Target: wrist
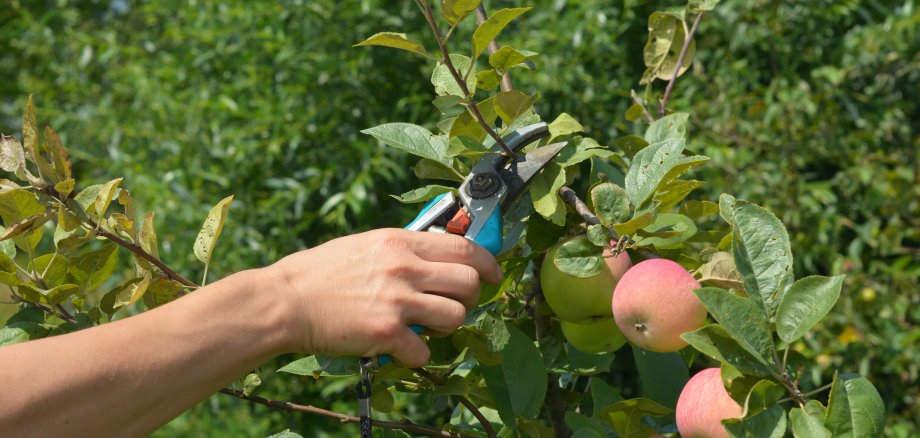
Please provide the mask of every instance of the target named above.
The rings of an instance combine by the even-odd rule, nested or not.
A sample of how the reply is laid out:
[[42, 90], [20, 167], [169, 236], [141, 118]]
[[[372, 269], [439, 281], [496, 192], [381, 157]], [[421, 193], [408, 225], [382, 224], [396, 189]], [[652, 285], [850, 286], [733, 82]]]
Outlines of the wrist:
[[258, 329], [263, 335], [263, 339], [269, 347], [274, 355], [304, 351], [304, 325], [300, 300], [290, 289], [288, 280], [282, 271], [270, 266], [263, 268], [241, 271], [227, 279], [244, 285], [245, 297], [243, 301], [248, 309], [238, 317], [245, 314], [247, 318], [260, 323]]

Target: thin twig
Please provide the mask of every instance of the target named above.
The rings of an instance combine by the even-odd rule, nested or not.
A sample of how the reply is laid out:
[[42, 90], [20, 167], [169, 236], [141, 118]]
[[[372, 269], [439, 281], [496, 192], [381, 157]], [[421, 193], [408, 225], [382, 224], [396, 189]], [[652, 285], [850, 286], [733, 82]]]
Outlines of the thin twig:
[[[833, 384], [831, 383], [814, 390], [807, 393], [802, 394], [803, 397], [810, 397], [818, 394], [827, 390], [831, 388]], [[794, 399], [791, 397], [781, 399], [776, 402], [781, 403], [792, 401]]]
[[[53, 308], [40, 303], [30, 301], [21, 296], [13, 294], [13, 300], [28, 305], [34, 306], [47, 313], [73, 324], [77, 324], [77, 320], [58, 305], [59, 306]], [[57, 308], [60, 312], [55, 310]]]
[[[458, 395], [451, 396], [469, 410], [477, 419], [483, 427], [489, 438], [496, 438], [497, 436], [493, 426], [470, 400], [463, 396]], [[415, 372], [435, 385], [442, 386], [446, 383], [442, 379], [422, 368], [413, 368]]]
[[666, 111], [666, 105], [674, 85], [678, 76], [686, 54], [703, 15], [701, 11], [696, 17], [692, 26], [689, 32], [686, 36], [685, 40], [678, 58], [674, 72], [667, 86], [660, 105], [659, 112], [659, 116], [663, 116]]
[[[253, 395], [245, 395], [242, 391], [225, 388], [218, 391], [224, 394], [277, 409], [294, 412], [303, 412], [337, 419], [343, 423], [349, 423], [356, 424], [360, 422], [360, 418], [355, 416], [347, 415], [308, 405], [301, 405], [290, 402], [275, 400]], [[407, 420], [402, 422], [390, 422], [373, 420], [373, 426], [380, 428], [404, 430], [404, 431], [424, 434], [429, 436], [453, 438], [469, 437], [469, 435], [463, 435], [412, 423]]]
[[502, 149], [509, 157], [516, 157], [515, 153], [493, 129], [480, 112], [471, 92], [467, 86], [466, 82], [457, 70], [450, 58], [445, 42], [435, 18], [429, 2], [426, 0], [421, 0], [422, 11], [433, 32], [442, 55], [443, 61], [446, 66], [463, 93], [466, 100], [467, 106], [477, 121]]
[[[578, 196], [576, 192], [567, 186], [563, 186], [558, 192], [564, 201], [575, 209], [575, 210], [583, 219], [589, 225], [597, 225], [602, 224], [597, 217]], [[634, 248], [633, 250], [637, 253], [648, 259], [661, 258], [660, 256], [652, 251], [642, 248]], [[621, 237], [612, 229], [608, 227], [608, 230], [616, 241]]]
[[644, 102], [635, 91], [636, 90], [631, 89], [630, 92], [631, 97], [636, 105], [637, 105], [642, 109], [645, 120], [650, 124], [654, 123], [655, 120], [646, 107]]

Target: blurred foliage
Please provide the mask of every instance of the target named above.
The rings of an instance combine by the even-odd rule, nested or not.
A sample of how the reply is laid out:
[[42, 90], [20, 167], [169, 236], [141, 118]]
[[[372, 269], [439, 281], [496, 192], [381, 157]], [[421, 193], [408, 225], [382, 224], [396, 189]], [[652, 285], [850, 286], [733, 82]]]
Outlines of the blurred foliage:
[[[212, 277], [272, 262], [283, 255], [339, 235], [375, 227], [401, 225], [415, 213], [386, 196], [417, 185], [409, 157], [384, 148], [358, 130], [386, 122], [403, 121], [433, 125], [438, 116], [428, 102], [434, 97], [424, 60], [384, 50], [353, 49], [351, 45], [382, 29], [406, 32], [431, 45], [422, 19], [411, 2], [315, 0], [261, 3], [204, 1], [125, 1], [7, 0], [0, 17], [0, 132], [18, 134], [26, 97], [34, 92], [43, 122], [55, 127], [74, 156], [75, 173], [84, 180], [102, 181], [124, 174], [141, 210], [157, 208], [162, 258], [194, 279], [200, 269], [189, 250], [210, 206], [231, 192], [236, 197], [211, 269]], [[829, 382], [829, 368], [855, 366], [877, 386], [888, 404], [890, 436], [916, 436], [920, 431], [920, 351], [913, 347], [920, 339], [920, 134], [920, 7], [915, 0], [864, 0], [798, 2], [729, 0], [704, 18], [698, 32], [696, 58], [688, 73], [679, 79], [668, 107], [692, 113], [690, 149], [713, 158], [696, 176], [708, 184], [693, 197], [714, 201], [722, 191], [772, 208], [789, 228], [798, 276], [848, 274], [841, 301], [820, 330], [796, 347], [820, 364], [811, 374], [815, 382]], [[639, 89], [648, 14], [663, 5], [629, 0], [619, 2], [540, 0], [529, 14], [502, 34], [501, 42], [538, 51], [536, 72], [515, 74], [516, 88], [541, 91], [540, 114], [571, 113], [590, 135], [609, 142], [622, 135], [644, 131], [643, 123], [624, 120], [631, 87], [655, 103], [665, 84]], [[341, 436], [336, 421], [277, 412], [226, 397], [214, 397], [166, 426], [158, 435], [260, 436], [290, 427], [305, 436]], [[353, 413], [352, 381], [317, 382], [272, 376], [259, 392]], [[396, 399], [406, 417], [433, 425], [431, 409], [444, 397], [420, 403]], [[520, 3], [500, 0], [486, 4], [491, 9]]]

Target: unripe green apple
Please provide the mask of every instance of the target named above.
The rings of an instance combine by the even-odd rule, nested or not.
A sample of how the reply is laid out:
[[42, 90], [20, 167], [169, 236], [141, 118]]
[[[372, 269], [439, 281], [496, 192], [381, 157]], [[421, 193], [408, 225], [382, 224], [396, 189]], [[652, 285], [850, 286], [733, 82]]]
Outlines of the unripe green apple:
[[560, 323], [564, 337], [573, 346], [582, 352], [591, 354], [616, 351], [626, 343], [626, 339], [616, 325], [612, 318], [604, 318], [597, 321], [584, 324], [574, 323], [562, 320]]
[[561, 245], [559, 244], [549, 250], [544, 259], [540, 273], [542, 291], [547, 303], [560, 320], [579, 323], [584, 323], [611, 316], [610, 300], [619, 279], [631, 267], [631, 261], [628, 255], [624, 252], [615, 257], [608, 251], [604, 250], [606, 268], [591, 278], [578, 278], [562, 272], [555, 264], [553, 260]]
[[707, 311], [692, 291], [701, 287], [687, 270], [675, 262], [664, 259], [651, 259], [640, 262], [626, 272], [617, 284], [612, 300], [612, 310], [616, 323], [626, 338], [633, 344], [644, 349], [656, 352], [672, 352], [678, 350], [688, 345], [679, 335], [701, 328], [705, 322]]
[[694, 375], [687, 383], [680, 394], [676, 408], [676, 420], [678, 429], [682, 438], [730, 438], [729, 434], [721, 423], [722, 419], [740, 418], [743, 412], [742, 408], [727, 392], [722, 381], [719, 368], [708, 368]]

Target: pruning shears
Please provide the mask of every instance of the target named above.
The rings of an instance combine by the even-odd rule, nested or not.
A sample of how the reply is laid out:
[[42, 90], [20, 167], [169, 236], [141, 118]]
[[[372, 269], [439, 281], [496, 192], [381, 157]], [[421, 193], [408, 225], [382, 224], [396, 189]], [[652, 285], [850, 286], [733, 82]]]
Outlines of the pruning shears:
[[[537, 148], [531, 152], [513, 157], [503, 154], [499, 145], [492, 146], [490, 154], [484, 156], [475, 166], [459, 187], [456, 194], [452, 192], [442, 194], [429, 201], [417, 216], [405, 229], [415, 231], [446, 233], [461, 235], [482, 246], [496, 256], [501, 251], [503, 242], [503, 211], [507, 212], [528, 188], [534, 177], [566, 146], [567, 142], [559, 142]], [[513, 152], [518, 152], [528, 145], [549, 135], [548, 125], [543, 122], [520, 128], [503, 137], [504, 142]], [[382, 366], [392, 361], [389, 355], [381, 355], [376, 358], [376, 366]], [[411, 330], [420, 335], [424, 328], [418, 325], [410, 325]]]

